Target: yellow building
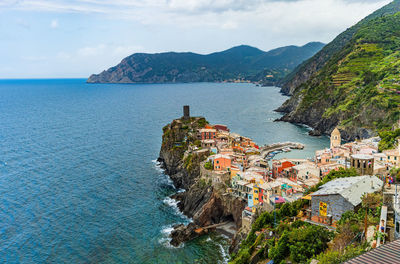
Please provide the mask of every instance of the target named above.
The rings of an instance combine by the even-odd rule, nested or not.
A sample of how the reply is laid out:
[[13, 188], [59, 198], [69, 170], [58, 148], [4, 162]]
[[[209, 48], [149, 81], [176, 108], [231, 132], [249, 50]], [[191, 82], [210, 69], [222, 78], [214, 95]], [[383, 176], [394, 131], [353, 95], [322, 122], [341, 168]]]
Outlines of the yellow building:
[[383, 151], [383, 152], [387, 157], [387, 161], [393, 165], [397, 167], [400, 166], [400, 140], [399, 138], [397, 148]]
[[232, 178], [236, 176], [240, 171], [240, 168], [238, 166], [232, 165], [230, 169], [230, 176], [232, 181]]
[[339, 129], [337, 127], [332, 131], [330, 139], [330, 147], [331, 149], [336, 148], [341, 146], [341, 135]]
[[258, 184], [254, 184], [253, 189], [253, 204], [254, 206], [259, 204], [260, 203], [259, 199], [260, 195], [259, 196], [260, 190], [259, 186]]

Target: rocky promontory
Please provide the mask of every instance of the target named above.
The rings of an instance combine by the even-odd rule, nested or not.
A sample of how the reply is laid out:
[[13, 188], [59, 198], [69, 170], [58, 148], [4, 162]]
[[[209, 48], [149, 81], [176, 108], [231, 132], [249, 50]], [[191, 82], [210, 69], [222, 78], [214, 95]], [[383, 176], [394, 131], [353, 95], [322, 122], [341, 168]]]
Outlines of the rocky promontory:
[[100, 73], [91, 75], [86, 82], [91, 83], [173, 83], [206, 82], [236, 81], [241, 80], [273, 84], [302, 62], [312, 56], [322, 48], [325, 44], [318, 42], [311, 42], [303, 46], [290, 46], [282, 47], [265, 52], [259, 49], [245, 45], [235, 47], [222, 51], [204, 55], [190, 52], [169, 52], [152, 54], [142, 53], [135, 53], [123, 59], [119, 64]]
[[185, 215], [193, 219], [193, 222], [188, 225], [176, 225], [171, 235], [171, 244], [176, 247], [181, 243], [199, 236], [215, 228], [212, 227], [222, 223], [233, 223], [237, 230], [241, 225], [241, 215], [246, 203], [242, 200], [229, 194], [227, 189], [227, 185], [223, 182], [213, 180], [210, 172], [204, 168], [204, 162], [209, 155], [208, 149], [198, 149], [194, 146], [197, 140], [197, 130], [204, 127], [208, 122], [202, 117], [193, 117], [188, 119], [177, 119], [163, 128], [163, 136], [159, 159], [163, 167], [174, 183], [177, 188], [185, 189], [185, 191], [176, 194], [171, 197], [178, 201], [178, 206]]

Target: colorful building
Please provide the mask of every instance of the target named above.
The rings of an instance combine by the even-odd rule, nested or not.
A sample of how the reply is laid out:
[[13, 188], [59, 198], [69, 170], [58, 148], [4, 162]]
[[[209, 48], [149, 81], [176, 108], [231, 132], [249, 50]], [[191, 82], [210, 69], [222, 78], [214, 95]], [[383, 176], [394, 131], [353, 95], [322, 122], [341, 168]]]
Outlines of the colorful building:
[[289, 169], [289, 179], [295, 182], [297, 182], [297, 180], [308, 180], [309, 178], [318, 177], [320, 176], [320, 169], [313, 163], [302, 163], [304, 164], [294, 166]]
[[395, 166], [400, 166], [400, 140], [399, 140], [397, 149], [386, 150], [382, 152], [387, 156], [387, 162], [388, 162]]
[[221, 154], [218, 154], [214, 156], [214, 170], [218, 171], [225, 170], [230, 170], [231, 165], [232, 161], [232, 159], [230, 156]]
[[272, 167], [272, 174], [273, 178], [276, 178], [280, 176], [280, 174], [284, 169], [289, 168], [295, 166], [292, 162], [288, 161], [275, 161], [277, 162], [273, 162]]
[[335, 179], [321, 186], [319, 190], [311, 194], [311, 220], [315, 222], [321, 222], [330, 225], [334, 225], [341, 217], [344, 212], [357, 210], [362, 201], [362, 196], [366, 193], [372, 193], [381, 190], [383, 183], [381, 180], [374, 176], [359, 176], [355, 177], [351, 177]]
[[216, 130], [221, 131], [229, 132], [230, 131], [226, 125], [218, 124], [217, 124], [213, 126]]
[[200, 129], [199, 133], [200, 131], [201, 140], [214, 140], [216, 137], [217, 131], [214, 129]]

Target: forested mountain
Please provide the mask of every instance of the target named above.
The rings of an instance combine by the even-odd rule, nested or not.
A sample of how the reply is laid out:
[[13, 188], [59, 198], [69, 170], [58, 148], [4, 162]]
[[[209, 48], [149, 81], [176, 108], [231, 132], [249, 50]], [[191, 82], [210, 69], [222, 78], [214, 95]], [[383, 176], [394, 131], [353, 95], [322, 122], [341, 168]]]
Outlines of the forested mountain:
[[168, 52], [166, 53], [150, 54], [140, 53], [134, 54], [122, 60], [120, 64], [107, 70], [99, 74], [90, 76], [87, 82], [94, 83], [166, 83], [189, 82], [210, 82], [243, 79], [254, 81], [259, 81], [266, 78], [273, 82], [282, 77], [293, 69], [302, 62], [309, 58], [321, 49], [324, 44], [317, 42], [311, 42], [301, 47], [293, 46], [282, 47], [266, 52], [253, 47], [242, 45], [220, 52], [204, 55], [189, 52], [185, 53]]

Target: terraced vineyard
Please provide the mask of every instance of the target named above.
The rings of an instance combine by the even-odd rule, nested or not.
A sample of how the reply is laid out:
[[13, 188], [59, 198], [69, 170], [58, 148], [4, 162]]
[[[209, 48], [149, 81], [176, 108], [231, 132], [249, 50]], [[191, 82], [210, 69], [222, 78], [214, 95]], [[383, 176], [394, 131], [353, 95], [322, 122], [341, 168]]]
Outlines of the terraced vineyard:
[[[290, 115], [297, 122], [305, 123], [321, 131], [332, 129], [325, 127], [340, 125], [343, 130], [351, 131], [361, 127], [374, 131], [392, 126], [400, 117], [400, 12], [373, 20], [363, 26], [359, 30], [344, 48], [330, 59], [325, 67], [307, 83], [303, 84], [302, 89], [294, 98], [301, 96], [300, 103]], [[313, 118], [310, 123], [309, 117]]]

